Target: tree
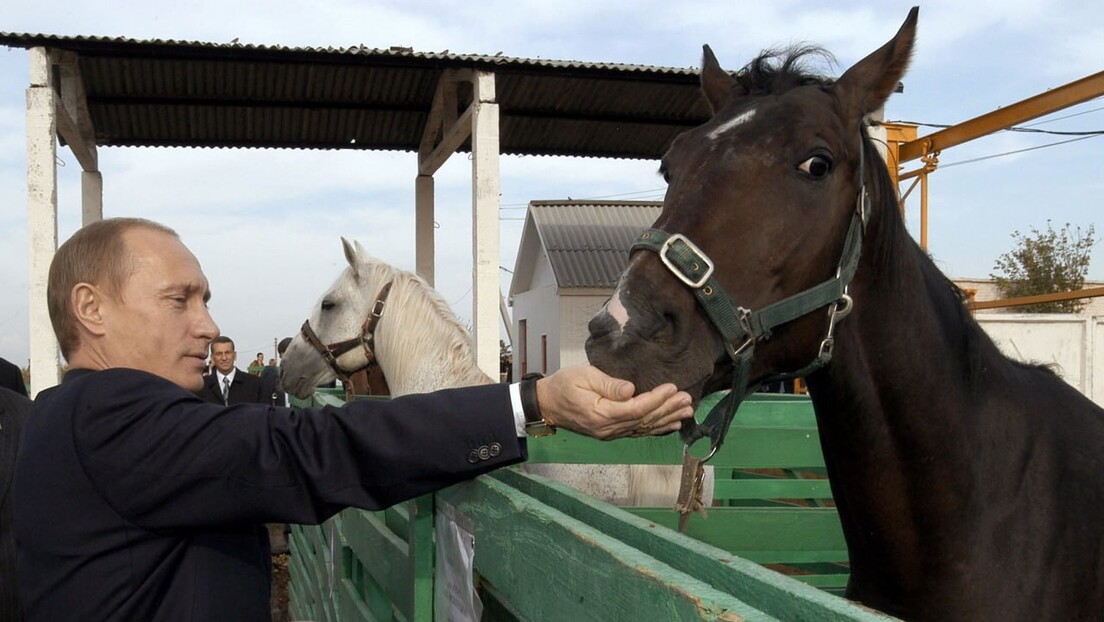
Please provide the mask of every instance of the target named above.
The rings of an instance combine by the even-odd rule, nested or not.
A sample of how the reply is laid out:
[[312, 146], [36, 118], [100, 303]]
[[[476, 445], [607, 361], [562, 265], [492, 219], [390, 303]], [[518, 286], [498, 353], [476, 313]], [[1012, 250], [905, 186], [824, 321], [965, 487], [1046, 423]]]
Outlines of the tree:
[[[1016, 246], [1013, 250], [1003, 254], [997, 259], [991, 276], [1004, 297], [1009, 298], [1078, 290], [1082, 288], [1090, 261], [1090, 252], [1095, 243], [1093, 224], [1083, 232], [1079, 226], [1073, 230], [1068, 222], [1062, 229], [1055, 230], [1048, 219], [1046, 230], [1042, 232], [1032, 227], [1030, 236], [1017, 231], [1011, 233]], [[1030, 313], [1045, 313], [1050, 312], [1077, 313], [1085, 306], [1084, 300], [1075, 299], [1017, 307], [1018, 311]]]

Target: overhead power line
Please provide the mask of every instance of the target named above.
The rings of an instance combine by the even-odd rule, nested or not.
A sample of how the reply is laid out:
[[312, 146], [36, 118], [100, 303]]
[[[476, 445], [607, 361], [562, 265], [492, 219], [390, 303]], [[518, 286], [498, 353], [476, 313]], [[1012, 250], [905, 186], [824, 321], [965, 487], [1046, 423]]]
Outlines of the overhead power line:
[[1059, 145], [1065, 144], [1096, 137], [1104, 134], [1104, 133], [1096, 133], [1094, 134], [1082, 135], [1078, 137], [1056, 142], [1020, 149], [955, 162], [938, 165], [940, 169], [992, 159]]

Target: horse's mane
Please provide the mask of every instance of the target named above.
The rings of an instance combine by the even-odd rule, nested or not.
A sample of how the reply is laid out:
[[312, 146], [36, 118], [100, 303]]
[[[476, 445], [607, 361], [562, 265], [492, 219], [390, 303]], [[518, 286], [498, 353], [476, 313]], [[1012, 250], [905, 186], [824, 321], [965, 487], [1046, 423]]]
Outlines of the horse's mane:
[[402, 270], [374, 258], [362, 256], [359, 269], [363, 283], [372, 283], [376, 289], [390, 280], [393, 284], [386, 306], [383, 322], [390, 325], [386, 328], [401, 344], [401, 356], [391, 355], [380, 361], [385, 368], [389, 384], [394, 388], [408, 384], [415, 374], [425, 374], [425, 369], [415, 369], [419, 358], [411, 354], [432, 352], [444, 360], [443, 376], [432, 380], [438, 388], [476, 384], [490, 381], [475, 363], [474, 344], [470, 331], [460, 321], [439, 292], [414, 273]]
[[866, 178], [871, 185], [871, 195], [880, 203], [871, 207], [879, 217], [878, 235], [868, 235], [869, 243], [863, 252], [873, 256], [874, 279], [891, 279], [894, 274], [903, 274], [910, 264], [918, 268], [930, 304], [944, 321], [961, 327], [962, 340], [957, 344], [959, 351], [952, 354], [968, 362], [966, 379], [971, 389], [980, 386], [982, 372], [988, 363], [1002, 360], [1020, 368], [1040, 370], [1053, 376], [1054, 370], [1048, 366], [1020, 362], [1003, 355], [967, 309], [965, 293], [942, 272], [908, 232], [898, 206], [897, 196], [885, 162], [878, 156], [872, 141], [864, 125], [862, 129], [864, 166], [874, 173]]

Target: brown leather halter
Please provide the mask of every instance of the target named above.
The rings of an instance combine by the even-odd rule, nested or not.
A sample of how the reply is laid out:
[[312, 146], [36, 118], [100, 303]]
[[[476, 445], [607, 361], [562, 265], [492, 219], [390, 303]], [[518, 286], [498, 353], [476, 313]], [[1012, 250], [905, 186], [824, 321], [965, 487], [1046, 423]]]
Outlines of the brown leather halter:
[[[309, 324], [309, 319], [305, 321], [301, 328], [301, 333], [309, 344], [318, 352], [341, 380], [346, 389], [346, 401], [352, 400], [353, 390], [350, 376], [377, 363], [374, 351], [374, 332], [382, 316], [393, 282], [388, 282], [380, 291], [373, 306], [363, 323], [359, 335], [351, 339], [329, 344], [323, 344]], [[361, 346], [366, 356], [366, 363], [360, 367], [350, 370], [343, 370], [338, 363], [337, 358]]]

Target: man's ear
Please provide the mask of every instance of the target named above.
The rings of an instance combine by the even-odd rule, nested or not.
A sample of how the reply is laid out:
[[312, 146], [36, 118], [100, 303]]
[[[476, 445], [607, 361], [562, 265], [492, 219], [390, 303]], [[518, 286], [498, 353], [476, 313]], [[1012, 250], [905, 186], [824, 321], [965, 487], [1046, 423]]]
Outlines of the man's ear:
[[87, 283], [79, 283], [73, 287], [71, 294], [71, 304], [75, 317], [84, 330], [96, 336], [102, 336], [106, 331], [104, 326], [103, 307], [105, 300], [105, 294], [95, 286]]

